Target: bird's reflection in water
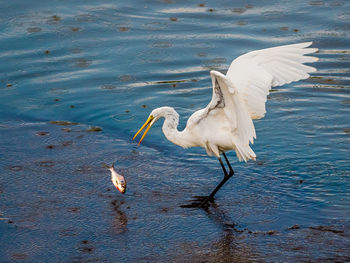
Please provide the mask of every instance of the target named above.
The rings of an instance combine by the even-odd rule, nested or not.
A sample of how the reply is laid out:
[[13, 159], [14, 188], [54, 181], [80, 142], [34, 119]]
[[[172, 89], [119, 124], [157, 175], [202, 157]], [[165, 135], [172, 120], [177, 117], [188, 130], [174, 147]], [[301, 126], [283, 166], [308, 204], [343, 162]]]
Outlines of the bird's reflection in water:
[[127, 227], [128, 219], [127, 215], [122, 211], [121, 206], [122, 206], [124, 202], [122, 201], [117, 200], [113, 200], [112, 202], [111, 200], [111, 204], [115, 213], [115, 219], [113, 223], [113, 230], [114, 230], [116, 234], [120, 234], [126, 231], [127, 231]]
[[215, 208], [215, 204], [213, 198], [212, 200], [208, 200], [210, 201], [204, 205], [202, 205], [204, 201], [209, 197], [207, 196], [193, 196], [193, 199], [188, 201], [188, 203], [186, 204], [180, 205], [181, 208], [201, 208], [207, 211], [210, 206], [214, 206]]
[[[205, 245], [201, 244], [190, 243], [183, 244], [184, 254], [186, 258], [182, 258], [183, 261], [194, 262], [258, 262], [263, 261], [260, 255], [249, 246], [248, 242], [245, 241], [247, 237], [247, 231], [239, 229], [230, 217], [220, 207], [215, 201], [210, 201], [210, 205], [202, 208], [208, 217], [218, 228], [221, 233], [218, 239]], [[192, 206], [193, 203], [198, 203], [206, 196], [202, 197], [194, 196], [193, 202], [188, 205], [183, 205], [180, 207], [193, 208], [198, 209], [198, 206]]]
[[240, 230], [228, 215], [213, 201], [210, 206], [204, 210], [210, 220], [214, 222], [218, 227], [220, 229], [222, 229], [222, 233], [219, 239], [215, 241], [211, 244], [211, 252], [205, 255], [205, 262], [258, 262], [259, 260], [257, 253], [252, 250], [244, 240], [246, 238], [242, 234], [245, 230]]

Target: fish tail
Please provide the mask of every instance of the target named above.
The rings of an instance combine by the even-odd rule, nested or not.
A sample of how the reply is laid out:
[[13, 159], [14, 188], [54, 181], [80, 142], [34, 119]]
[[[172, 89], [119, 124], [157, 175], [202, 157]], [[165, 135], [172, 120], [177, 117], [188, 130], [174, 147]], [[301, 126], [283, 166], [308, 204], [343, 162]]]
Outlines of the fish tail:
[[110, 169], [114, 167], [114, 165], [113, 167], [114, 163], [113, 164], [112, 166], [108, 166], [106, 163], [102, 163], [102, 166], [105, 168]]
[[102, 166], [105, 168], [110, 169], [114, 168], [115, 162], [116, 161], [114, 161], [111, 166], [107, 165], [106, 163], [102, 163]]

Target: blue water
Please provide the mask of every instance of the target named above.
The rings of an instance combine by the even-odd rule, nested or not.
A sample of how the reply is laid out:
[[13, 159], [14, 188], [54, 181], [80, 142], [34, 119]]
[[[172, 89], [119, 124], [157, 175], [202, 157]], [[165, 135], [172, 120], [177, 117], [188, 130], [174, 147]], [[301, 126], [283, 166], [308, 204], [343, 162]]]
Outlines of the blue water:
[[[0, 262], [7, 262], [261, 262], [338, 262], [350, 261], [350, 40], [350, 3], [346, 1], [185, 1], [179, 0], [135, 1], [25, 1], [13, 0], [0, 2]], [[217, 194], [215, 204], [209, 210], [180, 208], [195, 196], [208, 194], [223, 176], [217, 159], [207, 156], [202, 148], [183, 149], [167, 141], [161, 131], [161, 122], [154, 125], [140, 147], [130, 140], [153, 108], [168, 105], [174, 107], [181, 116], [179, 128], [183, 129], [189, 116], [195, 111], [206, 106], [211, 98], [210, 69], [225, 73], [230, 63], [235, 57], [252, 50], [311, 40], [320, 51], [315, 55], [321, 59], [313, 65], [318, 69], [309, 79], [274, 89], [268, 97], [266, 118], [254, 122], [258, 136], [253, 148], [257, 156], [257, 162], [240, 163], [233, 152], [228, 154], [236, 174]], [[113, 188], [108, 173], [101, 164], [114, 162], [118, 171], [124, 174], [128, 183], [127, 193], [123, 196]]]

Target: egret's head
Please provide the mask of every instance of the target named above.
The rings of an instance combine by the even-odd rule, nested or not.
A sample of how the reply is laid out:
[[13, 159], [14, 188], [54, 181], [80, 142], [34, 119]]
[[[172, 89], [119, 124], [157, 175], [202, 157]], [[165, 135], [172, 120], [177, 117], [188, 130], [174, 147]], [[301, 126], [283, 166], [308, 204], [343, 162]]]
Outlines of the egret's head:
[[168, 107], [160, 107], [162, 108], [157, 108], [152, 111], [149, 116], [147, 120], [134, 136], [133, 139], [134, 140], [141, 131], [145, 128], [147, 128], [146, 129], [141, 138], [139, 142], [139, 144], [141, 143], [145, 136], [148, 132], [151, 126], [158, 120], [162, 117], [165, 117], [169, 111], [171, 111], [172, 108]]

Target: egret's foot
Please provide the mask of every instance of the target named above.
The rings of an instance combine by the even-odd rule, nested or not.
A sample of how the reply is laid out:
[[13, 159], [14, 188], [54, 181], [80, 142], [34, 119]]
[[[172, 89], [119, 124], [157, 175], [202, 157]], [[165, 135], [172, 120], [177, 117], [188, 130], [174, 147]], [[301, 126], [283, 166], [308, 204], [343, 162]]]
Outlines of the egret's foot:
[[212, 204], [214, 204], [214, 198], [212, 198], [208, 199], [208, 196], [193, 196], [193, 199], [190, 204], [180, 205], [181, 208], [202, 208], [207, 209]]

